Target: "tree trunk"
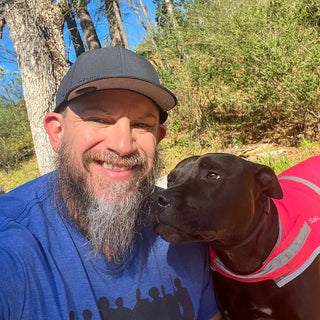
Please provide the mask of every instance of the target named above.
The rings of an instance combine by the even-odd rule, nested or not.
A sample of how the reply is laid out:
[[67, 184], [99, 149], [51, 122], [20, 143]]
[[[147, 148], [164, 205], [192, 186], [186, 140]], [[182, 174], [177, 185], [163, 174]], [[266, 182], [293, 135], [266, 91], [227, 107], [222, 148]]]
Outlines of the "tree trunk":
[[169, 16], [173, 16], [174, 14], [173, 10], [173, 6], [171, 0], [165, 0], [165, 4], [167, 9], [167, 12]]
[[63, 15], [57, 3], [53, 3], [49, 0], [0, 0], [0, 8], [9, 28], [11, 37], [16, 53], [21, 76], [27, 110], [31, 128], [40, 174], [43, 174], [52, 170], [54, 161], [54, 156], [45, 131], [43, 125], [43, 119], [46, 112], [53, 110], [55, 103], [55, 98], [56, 90], [63, 76], [67, 70], [67, 65], [62, 31], [64, 20]]
[[177, 27], [177, 24], [174, 13], [172, 1], [170, 0], [165, 0], [165, 4], [170, 21], [172, 23], [173, 27]]
[[3, 30], [5, 26], [6, 22], [4, 18], [2, 17], [0, 17], [0, 39], [2, 39], [3, 34]]
[[106, 10], [108, 23], [109, 25], [109, 30], [111, 41], [111, 46], [123, 46], [128, 49], [129, 49], [129, 45], [126, 33], [123, 24], [121, 16], [120, 8], [118, 0], [105, 0]]
[[101, 44], [98, 37], [92, 20], [87, 7], [84, 0], [77, 0], [79, 1], [74, 1], [72, 2], [79, 20], [81, 27], [83, 31], [84, 37], [88, 46], [89, 50], [98, 49], [96, 48], [101, 48]]
[[71, 38], [76, 54], [77, 58], [78, 57], [85, 51], [84, 45], [79, 32], [75, 18], [74, 12], [72, 10], [70, 6], [70, 10], [66, 13], [65, 18], [69, 32], [70, 32]]

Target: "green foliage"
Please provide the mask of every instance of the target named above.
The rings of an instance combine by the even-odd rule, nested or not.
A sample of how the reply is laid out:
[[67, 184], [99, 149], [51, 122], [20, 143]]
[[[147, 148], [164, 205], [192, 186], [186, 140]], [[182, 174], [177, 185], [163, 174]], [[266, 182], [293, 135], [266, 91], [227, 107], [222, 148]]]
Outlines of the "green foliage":
[[[155, 18], [157, 25], [159, 29], [163, 29], [170, 32], [171, 28], [166, 27], [171, 19], [168, 16], [167, 8], [164, 0], [153, 0], [153, 2], [156, 6], [156, 18]], [[172, 6], [174, 11], [175, 19], [180, 25], [184, 18], [184, 9], [186, 5], [186, 3], [190, 2], [190, 0], [171, 0]]]
[[275, 157], [270, 154], [269, 153], [268, 157], [264, 157], [260, 158], [257, 159], [257, 162], [268, 166], [272, 168], [275, 172], [276, 174], [280, 174], [283, 171], [287, 169], [297, 163], [297, 162], [294, 163], [290, 161], [286, 155], [279, 155]]
[[19, 77], [17, 72], [12, 72], [8, 70], [7, 70], [0, 66], [0, 107], [12, 104], [23, 99], [22, 87], [21, 82], [21, 77]]
[[6, 107], [0, 107], [0, 169], [7, 171], [12, 168], [17, 166], [20, 162], [29, 158], [34, 154], [33, 143], [26, 110], [24, 103], [20, 102]]
[[315, 0], [223, 0], [206, 0], [194, 0], [184, 11], [183, 23], [175, 28], [163, 26], [157, 36], [157, 42], [172, 70], [160, 71], [163, 82], [170, 85], [178, 95], [182, 108], [172, 111], [173, 117], [178, 117], [187, 123], [186, 128], [194, 132], [194, 137], [201, 140], [209, 129], [215, 128], [217, 137], [223, 133], [224, 138], [223, 145], [238, 143], [249, 143], [264, 140], [276, 142], [298, 143], [300, 134], [304, 134], [307, 138], [314, 139], [318, 133], [317, 125], [320, 121], [319, 63], [320, 59], [320, 3]]

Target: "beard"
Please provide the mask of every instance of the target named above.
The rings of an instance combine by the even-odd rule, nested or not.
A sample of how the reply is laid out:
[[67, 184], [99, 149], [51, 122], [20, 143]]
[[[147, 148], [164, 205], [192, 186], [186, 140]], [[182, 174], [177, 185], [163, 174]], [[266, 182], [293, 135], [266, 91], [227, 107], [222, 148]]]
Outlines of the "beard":
[[[103, 253], [108, 259], [121, 263], [134, 249], [134, 237], [148, 221], [148, 208], [146, 199], [153, 190], [159, 171], [161, 162], [158, 150], [156, 150], [152, 168], [148, 170], [148, 163], [146, 158], [137, 154], [123, 157], [111, 152], [98, 152], [87, 151], [82, 158], [84, 171], [74, 164], [68, 150], [72, 150], [65, 141], [60, 149], [57, 160], [58, 176], [58, 193], [63, 200], [71, 218], [79, 229], [89, 239], [94, 254]], [[87, 179], [90, 174], [88, 167], [91, 162], [98, 159], [114, 165], [121, 162], [129, 167], [135, 166], [133, 177], [129, 181], [104, 180], [99, 178], [98, 185], [100, 190], [103, 190], [103, 196], [97, 197]]]

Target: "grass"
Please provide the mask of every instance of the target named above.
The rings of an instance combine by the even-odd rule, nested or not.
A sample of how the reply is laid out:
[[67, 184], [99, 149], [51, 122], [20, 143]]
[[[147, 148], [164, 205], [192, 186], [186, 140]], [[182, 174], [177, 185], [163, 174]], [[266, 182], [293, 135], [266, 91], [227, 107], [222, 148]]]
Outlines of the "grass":
[[267, 157], [259, 158], [258, 157], [257, 162], [266, 165], [270, 167], [278, 174], [283, 171], [295, 164], [291, 162], [290, 161], [287, 155], [283, 155], [279, 154], [279, 155], [275, 157], [270, 154], [269, 153]]
[[[297, 163], [312, 156], [320, 154], [320, 141], [311, 142], [301, 137], [300, 145], [296, 148], [290, 148], [281, 146], [271, 145], [273, 151], [261, 153], [261, 145], [255, 148], [256, 152], [252, 151], [246, 153], [246, 150], [253, 150], [248, 146], [242, 146], [241, 149], [219, 149], [215, 144], [202, 146], [198, 143], [184, 136], [177, 137], [175, 134], [175, 138], [172, 137], [160, 143], [160, 149], [162, 154], [164, 165], [161, 174], [166, 175], [174, 168], [176, 164], [185, 158], [197, 154], [199, 155], [210, 152], [225, 152], [234, 153], [243, 156], [249, 160], [270, 166], [277, 174]], [[5, 193], [22, 184], [39, 176], [37, 163], [35, 156], [29, 160], [20, 164], [20, 166], [7, 172], [0, 170], [0, 184], [4, 185]], [[286, 149], [285, 153], [276, 152], [281, 149]]]
[[[269, 144], [259, 144], [255, 146], [242, 146], [234, 148], [229, 147], [223, 148], [219, 145], [210, 144], [202, 145], [193, 141], [192, 139], [187, 139], [183, 135], [179, 138], [164, 140], [160, 145], [160, 149], [162, 154], [164, 165], [161, 173], [164, 175], [168, 174], [180, 161], [187, 157], [194, 155], [200, 155], [205, 153], [218, 152], [222, 152], [233, 153], [243, 157], [251, 161], [256, 162], [270, 166], [277, 174], [298, 163], [312, 156], [320, 154], [320, 141], [311, 141], [301, 138], [299, 146], [295, 148]], [[268, 150], [264, 151], [263, 146]]]
[[7, 172], [3, 170], [0, 170], [0, 182], [4, 187], [5, 192], [7, 192], [26, 182], [31, 180], [39, 176], [38, 168], [36, 159], [37, 158], [33, 157], [32, 158], [26, 161], [21, 163], [18, 167]]

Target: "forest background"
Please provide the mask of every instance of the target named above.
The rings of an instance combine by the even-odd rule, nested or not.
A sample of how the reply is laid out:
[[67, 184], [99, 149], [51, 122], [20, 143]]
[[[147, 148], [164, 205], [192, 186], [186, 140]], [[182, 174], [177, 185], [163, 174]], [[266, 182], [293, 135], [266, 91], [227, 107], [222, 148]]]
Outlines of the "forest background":
[[[148, 58], [158, 70], [162, 82], [178, 96], [179, 106], [171, 111], [167, 123], [169, 135], [160, 145], [164, 160], [163, 175], [187, 156], [209, 152], [231, 152], [270, 165], [279, 171], [320, 151], [320, 85], [320, 1], [313, 0], [154, 0], [151, 6], [141, 0], [131, 1], [100, 1], [0, 0], [0, 30], [4, 37], [0, 42], [0, 181], [7, 191], [26, 181], [51, 170], [54, 157], [42, 129], [43, 115], [54, 106], [54, 95], [61, 78], [74, 59], [84, 51], [102, 46], [122, 45], [132, 49]], [[137, 22], [124, 28], [126, 19], [132, 19], [134, 14]], [[4, 43], [10, 35], [14, 48], [10, 49]], [[8, 66], [18, 60], [18, 73]], [[128, 36], [136, 35], [134, 44], [129, 45]], [[143, 30], [142, 37], [138, 38], [137, 30]], [[83, 11], [88, 13], [85, 21], [82, 15]]]

